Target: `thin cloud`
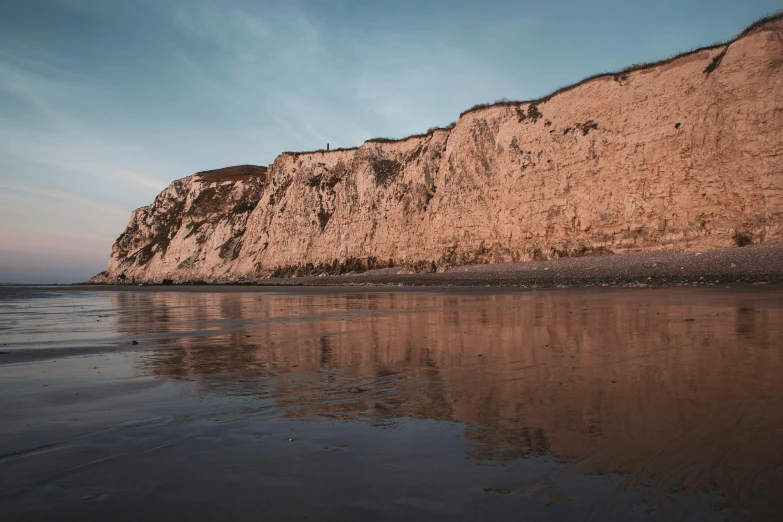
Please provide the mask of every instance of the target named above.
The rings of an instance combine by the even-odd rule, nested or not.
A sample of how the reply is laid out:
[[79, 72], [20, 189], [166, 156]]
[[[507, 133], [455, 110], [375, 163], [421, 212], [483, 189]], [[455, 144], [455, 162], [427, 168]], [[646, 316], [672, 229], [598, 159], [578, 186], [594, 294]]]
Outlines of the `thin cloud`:
[[82, 196], [66, 192], [51, 190], [40, 187], [19, 185], [0, 182], [0, 190], [16, 192], [34, 196], [48, 198], [71, 203], [92, 208], [118, 216], [129, 216], [129, 212], [122, 208]]

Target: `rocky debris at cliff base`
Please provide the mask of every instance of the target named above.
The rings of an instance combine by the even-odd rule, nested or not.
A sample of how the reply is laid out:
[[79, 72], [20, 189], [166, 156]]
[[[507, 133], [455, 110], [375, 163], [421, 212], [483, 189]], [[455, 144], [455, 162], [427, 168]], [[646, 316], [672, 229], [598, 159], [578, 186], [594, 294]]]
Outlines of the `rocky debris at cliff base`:
[[[435, 272], [414, 272], [401, 268], [389, 268], [367, 271], [359, 274], [325, 275], [281, 278], [247, 279], [233, 282], [231, 278], [213, 280], [210, 284], [278, 286], [370, 286], [383, 285], [406, 286], [499, 286], [529, 288], [612, 287], [642, 288], [668, 286], [724, 286], [730, 283], [783, 283], [783, 245], [768, 245], [690, 253], [666, 251], [607, 256], [568, 258], [536, 262], [487, 264], [453, 267]], [[192, 286], [191, 282], [179, 281], [177, 287]]]
[[272, 278], [255, 281], [259, 285], [383, 285], [440, 286], [526, 286], [541, 288], [606, 286], [643, 288], [666, 286], [706, 286], [735, 282], [756, 283], [760, 282], [783, 283], [783, 245], [771, 245], [727, 249], [696, 253], [666, 251], [619, 255], [559, 259], [539, 262], [487, 264], [453, 267], [445, 271], [410, 273], [395, 269], [368, 271], [361, 274], [319, 277]]

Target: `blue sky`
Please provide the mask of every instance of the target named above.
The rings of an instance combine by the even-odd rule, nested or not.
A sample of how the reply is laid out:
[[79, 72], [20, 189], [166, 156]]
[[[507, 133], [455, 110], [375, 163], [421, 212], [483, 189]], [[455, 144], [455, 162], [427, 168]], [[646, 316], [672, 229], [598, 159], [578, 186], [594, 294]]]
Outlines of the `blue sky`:
[[105, 270], [113, 241], [123, 230], [133, 209], [148, 204], [173, 180], [203, 170], [244, 163], [267, 165], [282, 151], [358, 145], [372, 137], [401, 137], [454, 121], [462, 110], [482, 101], [535, 98], [592, 74], [659, 59], [734, 36], [757, 18], [783, 7], [781, 0], [579, 1], [394, 1], [314, 0], [306, 1], [196, 0], [0, 0], [0, 282], [75, 282]]

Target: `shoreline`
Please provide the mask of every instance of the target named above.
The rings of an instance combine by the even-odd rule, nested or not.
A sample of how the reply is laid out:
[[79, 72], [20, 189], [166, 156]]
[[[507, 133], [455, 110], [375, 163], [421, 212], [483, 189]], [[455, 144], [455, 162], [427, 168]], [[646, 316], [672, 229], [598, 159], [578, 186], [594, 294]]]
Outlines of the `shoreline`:
[[249, 287], [354, 286], [449, 287], [509, 287], [532, 288], [595, 287], [661, 287], [738, 284], [783, 284], [783, 244], [725, 249], [703, 252], [660, 251], [628, 254], [556, 259], [547, 261], [469, 265], [455, 267], [439, 272], [406, 273], [403, 269], [391, 268], [339, 275], [326, 275], [248, 280], [186, 281], [169, 285], [146, 283], [142, 286], [84, 283], [69, 286], [116, 289], [163, 288]]

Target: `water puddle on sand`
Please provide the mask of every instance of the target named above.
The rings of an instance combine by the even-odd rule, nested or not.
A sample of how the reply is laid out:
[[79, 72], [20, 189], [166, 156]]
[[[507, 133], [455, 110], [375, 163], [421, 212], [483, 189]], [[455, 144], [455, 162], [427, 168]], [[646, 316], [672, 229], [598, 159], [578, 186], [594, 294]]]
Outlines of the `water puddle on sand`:
[[538, 291], [481, 290], [393, 292], [340, 289], [242, 292], [237, 290], [88, 292], [0, 288], [0, 482], [0, 504], [5, 520], [161, 519], [204, 520], [781, 520], [783, 507], [783, 290], [776, 287], [700, 288]]

